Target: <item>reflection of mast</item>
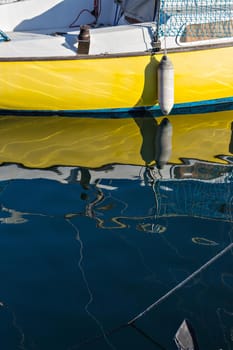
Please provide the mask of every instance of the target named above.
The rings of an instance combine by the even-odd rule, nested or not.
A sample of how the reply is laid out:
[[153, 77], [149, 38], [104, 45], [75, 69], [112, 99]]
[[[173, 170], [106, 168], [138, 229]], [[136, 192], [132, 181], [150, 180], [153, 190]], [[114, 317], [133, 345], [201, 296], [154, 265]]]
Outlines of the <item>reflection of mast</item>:
[[86, 168], [81, 167], [80, 170], [81, 173], [80, 184], [81, 185], [83, 189], [89, 189], [89, 185], [91, 180], [91, 176], [89, 170]]
[[97, 192], [96, 198], [91, 202], [88, 204], [87, 205], [85, 211], [85, 215], [91, 218], [94, 218], [95, 220], [96, 216], [94, 211], [94, 207], [98, 204], [101, 203], [104, 199], [104, 195], [103, 191], [102, 191], [98, 189]]
[[[87, 216], [91, 218], [95, 218], [95, 216], [94, 207], [104, 199], [104, 194], [101, 189], [97, 189], [97, 194], [95, 199], [86, 205], [85, 212], [85, 216]], [[81, 174], [80, 183], [81, 187], [85, 190], [89, 190], [90, 189], [91, 175], [89, 169], [80, 167], [80, 170]], [[85, 193], [81, 193], [81, 198], [82, 200], [86, 200], [88, 199], [88, 195]], [[95, 186], [96, 188], [96, 184], [95, 182]]]

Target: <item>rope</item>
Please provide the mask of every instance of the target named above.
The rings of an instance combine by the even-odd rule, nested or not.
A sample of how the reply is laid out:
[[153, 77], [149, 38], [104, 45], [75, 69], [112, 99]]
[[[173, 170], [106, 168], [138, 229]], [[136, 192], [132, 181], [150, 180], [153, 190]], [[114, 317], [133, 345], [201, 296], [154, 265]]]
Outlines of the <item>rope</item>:
[[209, 260], [207, 262], [181, 282], [156, 301], [145, 309], [145, 310], [136, 316], [128, 322], [128, 326], [132, 324], [142, 317], [165, 300], [179, 289], [189, 282], [191, 280], [197, 275], [203, 271], [214, 262], [219, 258], [222, 256], [231, 249], [233, 248], [233, 243], [231, 243], [221, 251], [219, 253]]
[[140, 334], [147, 339], [153, 344], [157, 347], [155, 348], [160, 347], [161, 350], [166, 350], [166, 348], [164, 348], [161, 344], [156, 341], [150, 336], [140, 328], [138, 327], [133, 323], [134, 324], [129, 325], [133, 328]]
[[[161, 297], [132, 319], [126, 323], [121, 325], [106, 332], [105, 333], [106, 336], [109, 336], [123, 329], [128, 327], [132, 327], [149, 340], [155, 345], [159, 346], [162, 350], [166, 349], [138, 327], [135, 326], [135, 322], [141, 318], [154, 308], [160, 304], [182, 287], [204, 270], [221, 257], [233, 248], [233, 242], [232, 242], [215, 256], [207, 261], [207, 262], [181, 282], [174, 287]], [[77, 349], [84, 345], [92, 343], [104, 337], [102, 335], [97, 335], [97, 336], [85, 340], [71, 349]]]
[[88, 10], [90, 9], [85, 8], [80, 11], [76, 17], [69, 26], [71, 28], [79, 27], [81, 25], [77, 24], [76, 24], [82, 13], [86, 12], [95, 17], [95, 21], [92, 23], [90, 24], [96, 24], [101, 12], [101, 0], [94, 0], [93, 6], [93, 10]]

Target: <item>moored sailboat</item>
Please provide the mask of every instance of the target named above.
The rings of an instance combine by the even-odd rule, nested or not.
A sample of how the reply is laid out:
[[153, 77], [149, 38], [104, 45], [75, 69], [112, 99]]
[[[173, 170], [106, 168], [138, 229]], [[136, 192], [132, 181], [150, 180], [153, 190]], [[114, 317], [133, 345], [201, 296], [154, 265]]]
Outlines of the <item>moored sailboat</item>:
[[[137, 110], [150, 110], [157, 116], [169, 113], [176, 114], [205, 113], [214, 111], [229, 110], [233, 108], [232, 68], [233, 38], [232, 20], [233, 14], [233, 3], [229, 0], [208, 0], [202, 1], [166, 0], [156, 1], [152, 18], [145, 22], [129, 23], [121, 18], [127, 18], [122, 9], [121, 1], [97, 0], [78, 1], [49, 0], [43, 3], [32, 0], [2, 0], [0, 15], [0, 79], [1, 83], [0, 96], [0, 113], [5, 114], [34, 114], [79, 115], [85, 113], [93, 113], [99, 115]], [[158, 77], [158, 68], [163, 56], [168, 57], [174, 69], [174, 79], [160, 81]], [[173, 92], [167, 97], [173, 102], [169, 104], [171, 110], [164, 112], [159, 95], [161, 84]]]

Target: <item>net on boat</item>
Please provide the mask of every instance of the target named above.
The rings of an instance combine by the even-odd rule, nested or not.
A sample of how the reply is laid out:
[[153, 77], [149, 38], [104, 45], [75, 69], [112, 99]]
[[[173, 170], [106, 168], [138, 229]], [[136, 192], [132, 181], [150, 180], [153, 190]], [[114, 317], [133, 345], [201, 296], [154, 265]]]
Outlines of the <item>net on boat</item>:
[[233, 0], [160, 0], [159, 19], [159, 37], [170, 37], [174, 36], [179, 37], [180, 42], [187, 42], [212, 39], [225, 38], [233, 37]]

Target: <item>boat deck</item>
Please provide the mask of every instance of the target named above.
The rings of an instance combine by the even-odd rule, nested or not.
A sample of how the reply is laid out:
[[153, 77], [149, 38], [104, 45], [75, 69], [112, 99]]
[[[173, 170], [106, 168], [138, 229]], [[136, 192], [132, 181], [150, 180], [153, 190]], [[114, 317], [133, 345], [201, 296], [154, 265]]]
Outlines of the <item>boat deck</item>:
[[67, 43], [67, 38], [62, 35], [47, 35], [35, 33], [19, 32], [6, 33], [11, 40], [9, 41], [4, 41], [0, 42], [0, 57], [4, 58], [25, 57], [37, 57], [60, 56], [75, 56], [77, 49], [75, 46], [75, 36], [77, 44], [77, 36], [73, 35], [73, 47], [71, 41]]
[[[0, 58], [32, 57], [77, 56], [78, 38], [79, 30], [72, 30], [69, 28], [60, 28], [58, 29], [54, 29], [50, 34], [37, 32], [11, 32], [7, 33], [11, 41], [0, 41]], [[152, 49], [153, 28], [154, 24], [151, 23], [128, 26], [103, 27], [90, 29], [90, 33], [91, 34], [89, 55], [104, 54], [112, 54], [134, 52], [144, 52]]]

